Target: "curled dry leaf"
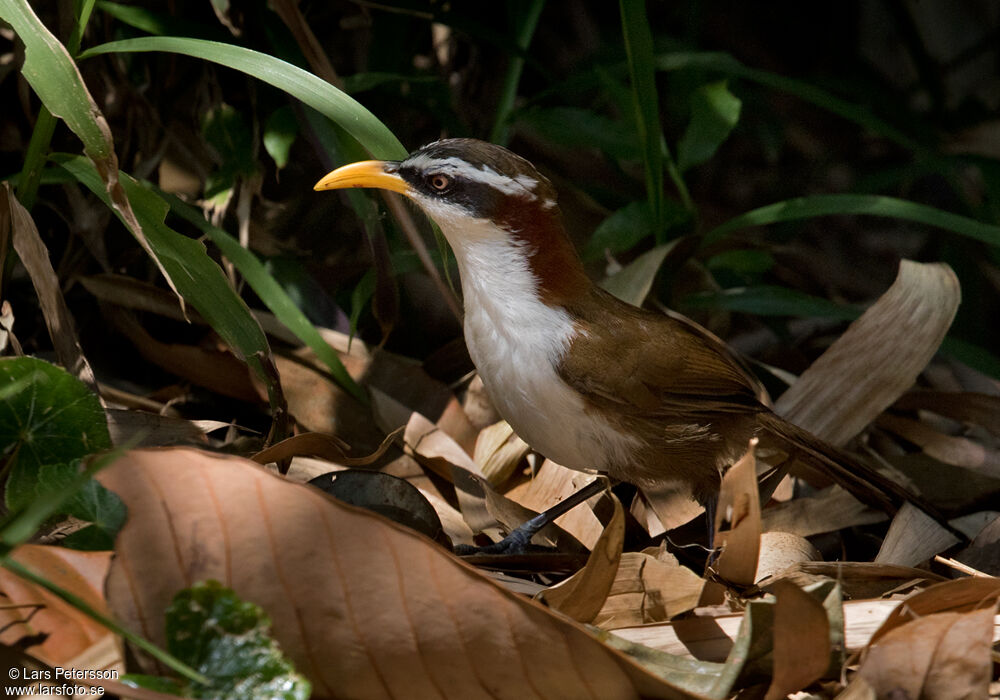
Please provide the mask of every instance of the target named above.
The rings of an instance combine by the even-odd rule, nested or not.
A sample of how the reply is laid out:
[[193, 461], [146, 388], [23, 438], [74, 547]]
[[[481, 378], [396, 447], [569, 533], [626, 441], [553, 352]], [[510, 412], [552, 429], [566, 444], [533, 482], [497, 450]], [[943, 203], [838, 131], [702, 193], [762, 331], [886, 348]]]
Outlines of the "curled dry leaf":
[[551, 607], [580, 622], [591, 622], [598, 615], [605, 603], [615, 581], [622, 555], [625, 531], [624, 511], [618, 498], [612, 492], [606, 492], [614, 505], [611, 519], [592, 550], [585, 566], [566, 580], [540, 593], [537, 598]]
[[[0, 609], [0, 643], [11, 646], [23, 646], [31, 655], [52, 666], [113, 669], [124, 671], [124, 651], [113, 633], [52, 593], [22, 579], [4, 568], [0, 568], [0, 590], [6, 599]], [[29, 544], [18, 547], [11, 555], [12, 559], [79, 597], [94, 609], [106, 613], [107, 608], [102, 591], [111, 559], [111, 552], [82, 552], [59, 547]], [[40, 639], [30, 640], [33, 635], [40, 635]]]
[[724, 475], [715, 518], [716, 546], [723, 548], [714, 567], [722, 579], [740, 585], [753, 585], [760, 550], [761, 514], [757, 484], [755, 451], [757, 440], [752, 438], [747, 452]]
[[297, 668], [312, 680], [316, 697], [483, 697], [502, 691], [508, 697], [625, 697], [688, 698], [695, 697], [650, 675], [622, 655], [596, 641], [583, 628], [501, 588], [422, 537], [370, 513], [335, 502], [317, 490], [283, 480], [246, 460], [180, 448], [129, 451], [98, 477], [129, 506], [130, 519], [119, 536], [107, 587], [110, 609], [128, 627], [158, 643], [164, 643], [163, 612], [175, 593], [197, 581], [213, 578], [234, 589], [240, 597], [260, 605], [272, 619], [274, 635]]
[[781, 532], [763, 532], [760, 538], [760, 550], [755, 577], [755, 582], [759, 582], [764, 578], [778, 574], [799, 563], [821, 560], [821, 555], [809, 541], [802, 537], [791, 533]]
[[993, 635], [994, 607], [966, 613], [937, 613], [911, 621], [882, 635], [868, 649], [859, 673], [871, 686], [879, 697], [936, 698], [988, 698], [992, 671], [991, 644]]
[[802, 689], [822, 677], [827, 672], [831, 658], [830, 625], [823, 604], [794, 584], [787, 581], [779, 581], [772, 586], [776, 597], [774, 617], [773, 677], [764, 700], [780, 700], [789, 694]]
[[381, 457], [403, 431], [402, 427], [386, 436], [375, 452], [363, 457], [350, 457], [346, 454], [350, 448], [347, 443], [333, 435], [312, 432], [302, 433], [286, 439], [254, 455], [252, 459], [260, 464], [279, 462], [299, 456], [317, 457], [341, 465], [354, 467], [370, 465]]
[[952, 322], [961, 298], [959, 282], [951, 268], [944, 264], [922, 264], [903, 259], [893, 285], [818, 359], [798, 379], [776, 402], [776, 411], [783, 417], [835, 445], [844, 445], [908, 389], [936, 352]]

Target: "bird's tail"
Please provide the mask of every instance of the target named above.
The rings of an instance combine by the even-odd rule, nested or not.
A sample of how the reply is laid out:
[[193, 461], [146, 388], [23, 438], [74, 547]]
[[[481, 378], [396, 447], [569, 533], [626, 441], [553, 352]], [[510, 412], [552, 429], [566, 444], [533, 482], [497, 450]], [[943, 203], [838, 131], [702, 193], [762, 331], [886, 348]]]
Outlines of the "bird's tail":
[[[828, 476], [863, 503], [891, 514], [895, 513], [903, 503], [909, 502], [921, 510], [962, 541], [967, 541], [967, 537], [953, 528], [936, 507], [851, 454], [826, 442], [807, 431], [772, 413], [768, 412], [760, 415], [760, 422], [765, 431], [761, 435], [763, 447], [776, 447], [789, 454], [786, 466], [797, 460]], [[780, 478], [769, 478], [770, 490], [761, 497], [769, 497]], [[787, 467], [774, 476], [779, 477], [786, 471]]]

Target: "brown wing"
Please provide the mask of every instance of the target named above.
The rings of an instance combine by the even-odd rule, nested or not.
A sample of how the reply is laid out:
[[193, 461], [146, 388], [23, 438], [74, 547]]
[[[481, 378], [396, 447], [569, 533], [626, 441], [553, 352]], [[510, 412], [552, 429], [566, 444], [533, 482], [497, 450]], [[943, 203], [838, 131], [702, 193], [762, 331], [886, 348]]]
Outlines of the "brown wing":
[[756, 382], [719, 348], [720, 341], [700, 334], [697, 327], [663, 315], [644, 311], [621, 302], [597, 289], [592, 298], [571, 310], [577, 318], [580, 331], [562, 365], [560, 374], [564, 380], [598, 405], [610, 402], [650, 417], [723, 413], [748, 413], [761, 411]]

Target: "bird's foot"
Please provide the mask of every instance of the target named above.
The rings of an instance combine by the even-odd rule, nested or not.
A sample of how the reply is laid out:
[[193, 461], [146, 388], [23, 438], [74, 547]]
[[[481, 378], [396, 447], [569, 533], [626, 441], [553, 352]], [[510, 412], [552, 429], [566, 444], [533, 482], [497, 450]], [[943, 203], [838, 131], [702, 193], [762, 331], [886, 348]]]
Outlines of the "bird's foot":
[[550, 521], [543, 512], [527, 521], [510, 533], [501, 541], [480, 547], [471, 545], [459, 544], [454, 547], [454, 553], [460, 556], [479, 555], [522, 555], [530, 552], [532, 546], [530, 542], [534, 535]]

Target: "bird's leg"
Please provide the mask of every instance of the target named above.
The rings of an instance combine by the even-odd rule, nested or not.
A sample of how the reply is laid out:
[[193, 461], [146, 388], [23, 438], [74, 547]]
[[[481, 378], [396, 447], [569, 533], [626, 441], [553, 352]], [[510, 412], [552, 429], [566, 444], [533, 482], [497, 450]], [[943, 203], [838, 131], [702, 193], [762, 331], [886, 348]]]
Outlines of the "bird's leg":
[[513, 555], [526, 553], [531, 539], [543, 528], [576, 506], [608, 488], [609, 484], [605, 478], [597, 478], [563, 500], [546, 510], [523, 523], [499, 542], [481, 547], [460, 544], [455, 546], [454, 551], [459, 556], [478, 554], [504, 554]]

